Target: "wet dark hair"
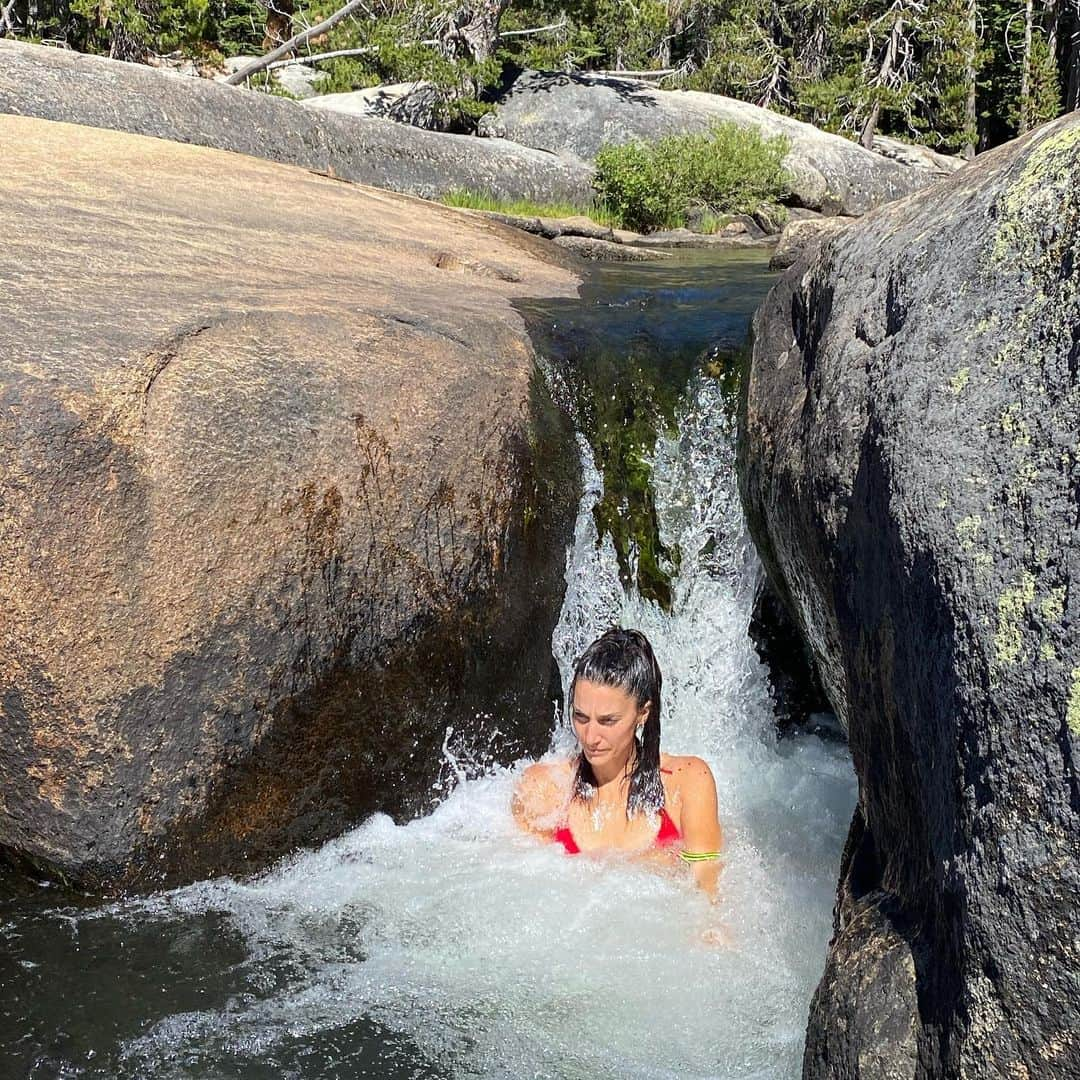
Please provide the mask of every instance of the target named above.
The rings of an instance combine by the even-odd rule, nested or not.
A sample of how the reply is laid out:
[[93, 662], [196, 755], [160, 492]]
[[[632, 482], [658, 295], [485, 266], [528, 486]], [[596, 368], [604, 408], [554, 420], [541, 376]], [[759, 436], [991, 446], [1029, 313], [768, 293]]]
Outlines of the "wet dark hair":
[[[649, 641], [641, 631], [617, 628], [609, 630], [590, 645], [576, 662], [570, 689], [570, 704], [572, 716], [574, 689], [579, 678], [603, 686], [619, 688], [635, 699], [639, 708], [648, 703], [649, 711], [637, 747], [630, 779], [626, 811], [628, 818], [640, 813], [659, 812], [664, 806], [665, 799], [660, 773], [660, 704], [662, 676]], [[573, 798], [587, 800], [598, 785], [592, 768], [583, 753], [579, 753], [573, 791]]]

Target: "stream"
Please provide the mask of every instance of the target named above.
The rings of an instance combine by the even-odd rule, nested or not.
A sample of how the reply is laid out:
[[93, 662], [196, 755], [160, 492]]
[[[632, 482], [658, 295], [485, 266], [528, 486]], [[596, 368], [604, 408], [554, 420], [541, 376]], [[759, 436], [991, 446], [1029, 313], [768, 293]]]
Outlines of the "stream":
[[[316, 850], [300, 852], [248, 881], [220, 879], [102, 906], [50, 887], [0, 880], [0, 1073], [3, 1077], [232, 1078], [440, 1077], [701, 1078], [784, 1080], [800, 1076], [807, 1007], [824, 965], [840, 853], [856, 795], [847, 747], [799, 732], [779, 738], [766, 675], [746, 633], [758, 566], [745, 533], [734, 474], [734, 367], [752, 313], [771, 283], [765, 252], [681, 253], [668, 262], [599, 267], [576, 301], [531, 305], [529, 316], [543, 331], [554, 395], [576, 416], [585, 486], [566, 569], [567, 593], [551, 646], [566, 683], [575, 655], [614, 621], [644, 629], [664, 673], [663, 746], [668, 752], [701, 754], [714, 769], [727, 845], [719, 902], [712, 907], [681, 872], [661, 872], [619, 859], [574, 858], [515, 831], [509, 813], [510, 790], [526, 762], [496, 764], [481, 737], [447, 730], [445, 795], [431, 814], [400, 825], [380, 814]], [[551, 753], [568, 753], [573, 741], [562, 719], [553, 718]], [[703, 934], [718, 927], [728, 943], [706, 944]]]

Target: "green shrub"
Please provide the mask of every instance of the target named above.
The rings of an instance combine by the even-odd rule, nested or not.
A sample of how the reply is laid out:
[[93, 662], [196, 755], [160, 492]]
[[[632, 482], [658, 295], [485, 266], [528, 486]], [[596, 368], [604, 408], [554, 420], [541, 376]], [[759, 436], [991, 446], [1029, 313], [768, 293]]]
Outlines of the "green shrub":
[[597, 156], [594, 184], [602, 201], [626, 227], [641, 230], [675, 227], [684, 224], [687, 210], [692, 203], [703, 204], [715, 215], [751, 212], [763, 203], [775, 203], [788, 191], [789, 177], [782, 164], [790, 144], [784, 136], [764, 138], [756, 128], [742, 128], [732, 123], [717, 123], [707, 133], [671, 135], [651, 144], [639, 142], [602, 146]]

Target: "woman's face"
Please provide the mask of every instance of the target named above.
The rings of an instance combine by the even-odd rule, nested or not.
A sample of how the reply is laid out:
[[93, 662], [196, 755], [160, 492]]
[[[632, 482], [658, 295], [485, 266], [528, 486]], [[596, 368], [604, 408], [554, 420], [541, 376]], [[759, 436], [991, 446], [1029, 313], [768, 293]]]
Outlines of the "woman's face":
[[573, 702], [572, 723], [583, 753], [590, 765], [604, 769], [621, 769], [630, 758], [639, 724], [643, 724], [648, 714], [648, 703], [639, 707], [634, 697], [620, 688], [601, 685], [579, 678], [573, 686]]

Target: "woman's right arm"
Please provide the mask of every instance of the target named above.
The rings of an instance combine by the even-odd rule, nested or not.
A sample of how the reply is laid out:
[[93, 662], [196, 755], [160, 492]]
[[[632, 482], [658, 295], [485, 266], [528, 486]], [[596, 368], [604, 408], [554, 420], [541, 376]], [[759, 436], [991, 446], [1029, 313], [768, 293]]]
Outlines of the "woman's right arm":
[[533, 834], [547, 836], [557, 828], [556, 818], [560, 809], [562, 793], [550, 765], [537, 762], [526, 769], [516, 783], [513, 794], [511, 807], [514, 820], [520, 828]]

